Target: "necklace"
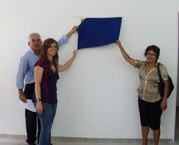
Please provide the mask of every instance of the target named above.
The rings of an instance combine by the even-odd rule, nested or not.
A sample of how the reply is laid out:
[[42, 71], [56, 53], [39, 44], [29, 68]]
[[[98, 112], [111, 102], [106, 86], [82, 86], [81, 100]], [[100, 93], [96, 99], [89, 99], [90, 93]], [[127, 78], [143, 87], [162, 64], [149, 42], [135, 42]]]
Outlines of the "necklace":
[[52, 65], [51, 64], [51, 69], [55, 74], [56, 71], [55, 67]]

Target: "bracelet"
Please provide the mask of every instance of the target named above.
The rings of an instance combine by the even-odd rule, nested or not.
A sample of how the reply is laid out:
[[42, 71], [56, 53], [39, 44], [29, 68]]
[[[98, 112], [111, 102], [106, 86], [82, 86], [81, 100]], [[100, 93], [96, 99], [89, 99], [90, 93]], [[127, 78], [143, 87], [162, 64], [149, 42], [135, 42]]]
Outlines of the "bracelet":
[[37, 98], [36, 100], [37, 102], [41, 102], [41, 98]]

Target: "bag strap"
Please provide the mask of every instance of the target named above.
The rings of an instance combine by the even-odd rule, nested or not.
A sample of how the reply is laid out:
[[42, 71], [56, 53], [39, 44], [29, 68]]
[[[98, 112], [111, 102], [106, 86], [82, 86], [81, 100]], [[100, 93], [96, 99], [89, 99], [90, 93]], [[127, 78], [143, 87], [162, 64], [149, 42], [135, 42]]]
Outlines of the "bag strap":
[[157, 70], [160, 80], [162, 80], [161, 74], [159, 66], [160, 66], [160, 63], [158, 63], [157, 68]]

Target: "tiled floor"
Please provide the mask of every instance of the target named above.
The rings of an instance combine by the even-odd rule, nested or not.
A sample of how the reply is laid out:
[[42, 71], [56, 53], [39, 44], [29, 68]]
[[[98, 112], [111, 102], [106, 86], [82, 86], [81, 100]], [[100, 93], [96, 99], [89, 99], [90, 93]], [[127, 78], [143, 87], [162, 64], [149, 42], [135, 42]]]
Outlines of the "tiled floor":
[[[112, 140], [108, 139], [84, 139], [60, 138], [53, 138], [53, 145], [141, 145], [141, 140], [135, 140], [129, 139], [131, 140], [121, 139]], [[0, 145], [28, 145], [25, 142], [25, 137], [23, 136], [16, 136], [0, 135]], [[179, 145], [179, 108], [178, 106], [176, 117], [177, 115], [176, 122], [177, 122], [176, 129], [176, 137], [175, 142], [171, 142], [170, 140], [160, 140], [160, 144], [158, 145]], [[150, 140], [148, 145], [153, 145], [152, 140], [151, 142]]]

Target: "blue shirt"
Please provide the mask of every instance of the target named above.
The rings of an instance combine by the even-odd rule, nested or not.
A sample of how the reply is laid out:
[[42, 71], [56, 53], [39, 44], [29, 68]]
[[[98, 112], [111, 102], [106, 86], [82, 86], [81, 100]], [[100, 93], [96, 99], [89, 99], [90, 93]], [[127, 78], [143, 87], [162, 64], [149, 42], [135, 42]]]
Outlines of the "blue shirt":
[[[39, 58], [40, 57], [36, 55], [32, 49], [28, 50], [20, 59], [20, 61], [18, 71], [16, 78], [16, 85], [18, 89], [22, 89], [24, 88], [24, 84], [29, 84], [34, 83], [34, 66], [38, 60]], [[60, 46], [67, 42], [68, 41], [68, 37], [65, 35], [63, 35], [58, 41], [58, 45]]]

